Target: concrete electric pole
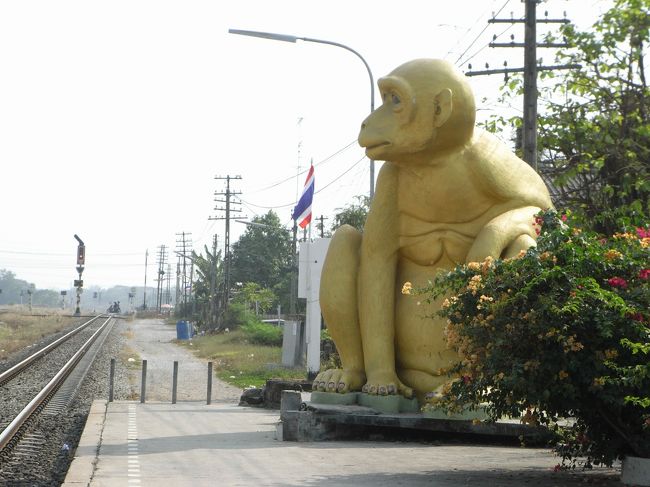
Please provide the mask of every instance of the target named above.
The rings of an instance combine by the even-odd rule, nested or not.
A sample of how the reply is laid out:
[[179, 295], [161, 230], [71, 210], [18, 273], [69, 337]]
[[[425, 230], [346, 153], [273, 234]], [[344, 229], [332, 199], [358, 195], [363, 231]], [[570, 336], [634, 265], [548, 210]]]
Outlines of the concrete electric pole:
[[220, 203], [224, 203], [225, 207], [216, 206], [214, 209], [218, 211], [222, 211], [226, 212], [223, 216], [209, 217], [209, 220], [225, 220], [224, 251], [224, 308], [228, 307], [230, 291], [230, 276], [231, 266], [230, 243], [230, 220], [233, 218], [230, 213], [241, 213], [241, 209], [235, 206], [241, 203], [232, 200], [233, 197], [242, 193], [239, 191], [232, 191], [230, 187], [231, 180], [242, 180], [241, 176], [228, 176], [223, 177], [217, 176], [213, 179], [226, 180], [226, 187], [225, 191], [217, 192], [214, 193], [216, 197], [223, 197], [224, 199], [215, 198], [215, 202]]
[[471, 71], [471, 64], [469, 67], [470, 71], [466, 72], [466, 76], [473, 76], [497, 74], [524, 73], [523, 127], [522, 147], [523, 151], [523, 159], [536, 170], [538, 169], [537, 156], [537, 98], [538, 94], [537, 85], [538, 71], [581, 68], [578, 64], [547, 66], [538, 65], [536, 48], [555, 48], [568, 47], [567, 43], [537, 43], [536, 27], [538, 23], [554, 23], [565, 24], [570, 22], [566, 18], [560, 19], [549, 19], [546, 12], [545, 19], [537, 20], [536, 9], [539, 0], [522, 0], [525, 4], [525, 17], [521, 19], [499, 19], [495, 18], [489, 19], [487, 23], [523, 23], [525, 27], [524, 38], [524, 43], [514, 42], [514, 35], [511, 43], [499, 43], [495, 42], [489, 43], [490, 47], [524, 47], [524, 68], [516, 68], [488, 69], [480, 71]]

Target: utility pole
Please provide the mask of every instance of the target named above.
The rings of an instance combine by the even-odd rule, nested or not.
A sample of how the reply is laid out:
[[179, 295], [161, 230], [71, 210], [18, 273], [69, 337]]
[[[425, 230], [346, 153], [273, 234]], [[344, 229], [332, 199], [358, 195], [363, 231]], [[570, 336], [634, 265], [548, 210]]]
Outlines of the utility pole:
[[147, 285], [147, 279], [148, 253], [148, 249], [146, 249], [145, 256], [145, 266], [144, 287], [143, 307], [143, 311], [147, 309], [146, 303]]
[[290, 308], [289, 312], [292, 317], [296, 315], [296, 305], [298, 282], [297, 244], [297, 220], [293, 218], [292, 253], [292, 263], [290, 287]]
[[209, 323], [212, 325], [216, 320], [216, 310], [218, 309], [217, 305], [216, 288], [217, 259], [217, 234], [213, 234], [212, 259], [212, 270], [210, 282], [209, 303], [209, 318], [213, 323]]
[[184, 314], [187, 310], [188, 296], [188, 285], [187, 262], [189, 258], [188, 253], [191, 253], [192, 248], [192, 243], [190, 237], [191, 233], [182, 232], [175, 235], [180, 238], [180, 241], [177, 237], [176, 244], [177, 252], [181, 254], [182, 262], [182, 286], [183, 306]]
[[194, 266], [195, 262], [193, 258], [191, 260], [190, 268], [189, 291], [189, 297], [192, 304], [191, 309], [191, 315], [192, 317], [195, 313], [196, 309], [196, 302], [194, 298], [193, 291], [193, 286]]
[[324, 220], [325, 220], [329, 219], [327, 218], [322, 215], [315, 220], [320, 221], [320, 223], [316, 225], [320, 232], [320, 238], [324, 238]]
[[176, 285], [175, 302], [177, 307], [181, 301], [180, 298], [180, 293], [181, 289], [180, 285], [181, 269], [181, 256], [177, 255], [176, 281]]
[[524, 38], [524, 43], [514, 42], [514, 34], [510, 43], [499, 43], [495, 42], [489, 43], [490, 47], [524, 47], [524, 68], [508, 68], [506, 62], [503, 69], [488, 69], [480, 71], [471, 71], [473, 66], [469, 65], [470, 71], [466, 72], [466, 76], [472, 76], [496, 74], [506, 74], [506, 80], [509, 73], [524, 73], [523, 128], [523, 159], [537, 171], [538, 167], [537, 160], [537, 77], [539, 71], [566, 69], [576, 69], [582, 67], [577, 64], [546, 66], [538, 65], [536, 48], [557, 48], [568, 47], [567, 43], [537, 43], [536, 27], [538, 23], [552, 23], [565, 24], [569, 23], [569, 19], [548, 19], [548, 12], [545, 12], [545, 19], [537, 20], [536, 9], [539, 0], [521, 0], [525, 5], [525, 17], [521, 19], [499, 19], [495, 18], [489, 19], [487, 23], [523, 23], [525, 27]]
[[166, 278], [167, 282], [166, 291], [166, 296], [165, 303], [167, 304], [171, 304], [171, 283], [172, 267], [170, 263], [168, 263], [167, 266], [167, 273]]
[[158, 314], [161, 312], [161, 307], [163, 299], [163, 290], [165, 270], [165, 266], [167, 259], [167, 251], [165, 245], [159, 246], [158, 261], [158, 269], [157, 286], [156, 305]]
[[225, 211], [225, 216], [209, 217], [209, 220], [225, 220], [224, 253], [224, 307], [227, 307], [229, 302], [230, 288], [231, 254], [230, 256], [230, 228], [231, 212], [240, 213], [242, 209], [231, 206], [241, 204], [236, 201], [232, 201], [233, 196], [241, 194], [241, 191], [231, 191], [230, 184], [230, 180], [242, 180], [241, 176], [232, 176], [228, 175], [224, 177], [216, 176], [214, 179], [226, 181], [226, 187], [225, 191], [219, 192], [215, 191], [214, 196], [221, 197], [225, 199], [219, 199], [215, 198], [215, 202], [220, 203], [224, 203], [225, 207], [216, 206], [214, 209], [218, 211]]

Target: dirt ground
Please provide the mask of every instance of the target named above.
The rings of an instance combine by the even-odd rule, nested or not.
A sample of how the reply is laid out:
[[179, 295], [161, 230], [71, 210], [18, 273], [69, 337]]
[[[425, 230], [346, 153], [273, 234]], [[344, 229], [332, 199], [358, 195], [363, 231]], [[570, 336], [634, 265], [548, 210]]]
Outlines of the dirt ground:
[[[189, 351], [172, 342], [176, 339], [176, 329], [159, 319], [137, 319], [121, 323], [122, 332], [126, 339], [123, 359], [129, 360], [129, 377], [132, 389], [132, 398], [139, 398], [140, 393], [141, 375], [140, 361], [147, 359], [146, 400], [158, 402], [171, 401], [172, 391], [173, 363], [178, 361], [177, 401], [198, 401], [207, 399], [207, 380], [208, 362], [196, 357]], [[243, 390], [219, 380], [213, 373], [212, 386], [212, 402], [237, 403]]]

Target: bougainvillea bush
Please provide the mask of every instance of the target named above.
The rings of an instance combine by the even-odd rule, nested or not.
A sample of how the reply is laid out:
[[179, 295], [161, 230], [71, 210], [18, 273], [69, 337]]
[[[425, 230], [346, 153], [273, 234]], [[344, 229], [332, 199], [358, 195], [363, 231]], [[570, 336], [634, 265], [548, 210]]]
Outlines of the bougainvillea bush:
[[514, 259], [469, 263], [437, 278], [424, 292], [431, 296], [448, 296], [440, 313], [447, 318], [446, 337], [449, 346], [459, 351], [460, 361], [448, 372], [458, 378], [436, 401], [451, 411], [484, 404], [492, 420], [507, 416], [520, 418], [525, 422], [548, 425], [560, 431], [562, 440], [556, 445], [565, 465], [586, 464], [607, 464], [626, 455], [650, 457], [650, 229], [638, 228], [606, 237], [573, 228], [565, 217], [549, 210], [537, 216], [538, 244]]

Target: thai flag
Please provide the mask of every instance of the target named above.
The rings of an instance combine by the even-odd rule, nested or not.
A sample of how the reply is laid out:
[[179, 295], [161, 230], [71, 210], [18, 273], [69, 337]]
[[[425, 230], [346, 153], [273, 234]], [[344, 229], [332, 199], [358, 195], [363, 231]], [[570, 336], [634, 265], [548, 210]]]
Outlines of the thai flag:
[[314, 191], [314, 168], [312, 164], [309, 170], [301, 196], [297, 204], [293, 210], [293, 218], [303, 230], [311, 222], [312, 214], [312, 203]]

